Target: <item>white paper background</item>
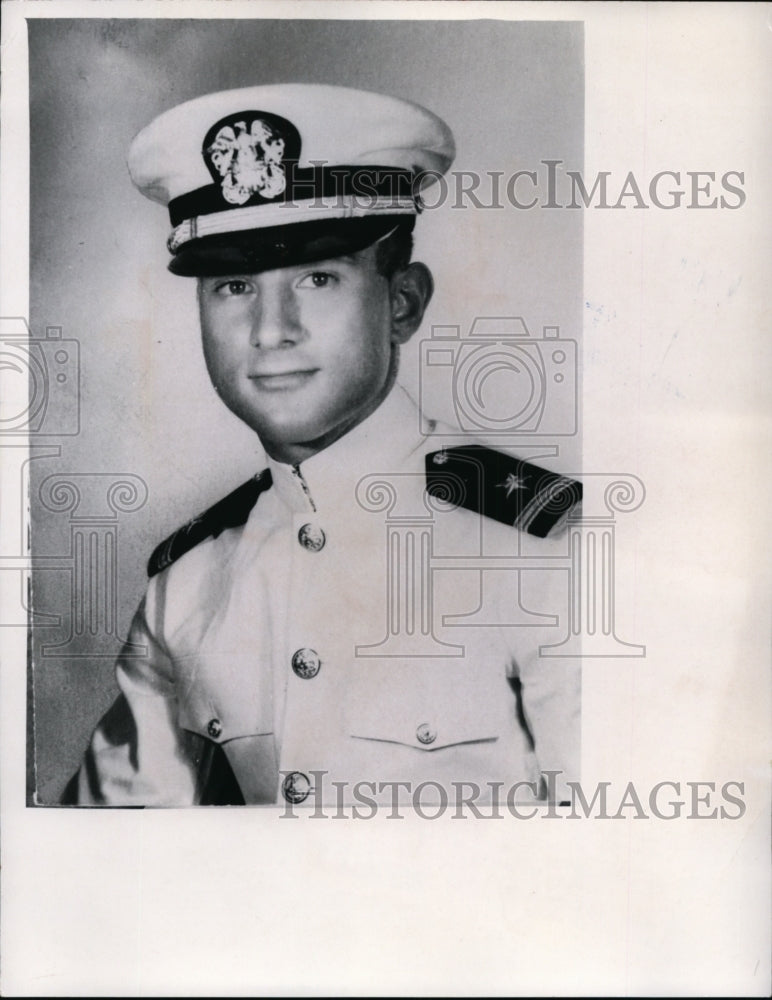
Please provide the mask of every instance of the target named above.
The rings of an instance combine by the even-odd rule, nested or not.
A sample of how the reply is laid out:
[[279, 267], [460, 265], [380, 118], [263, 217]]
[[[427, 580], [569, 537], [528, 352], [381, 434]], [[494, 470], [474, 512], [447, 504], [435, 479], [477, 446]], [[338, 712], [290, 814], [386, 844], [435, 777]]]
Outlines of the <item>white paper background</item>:
[[[770, 10], [762, 5], [592, 5], [366, 4], [263, 7], [251, 2], [249, 16], [358, 16], [583, 18], [586, 23], [586, 174], [604, 170], [647, 178], [659, 170], [744, 170], [747, 202], [739, 211], [588, 210], [585, 214], [585, 469], [637, 474], [646, 484], [647, 500], [628, 522], [618, 548], [619, 635], [647, 643], [646, 658], [589, 662], [585, 670], [583, 781], [635, 782], [644, 792], [658, 781], [744, 781], [747, 812], [741, 820], [462, 820], [286, 821], [270, 811], [83, 811], [24, 809], [25, 635], [4, 629], [2, 670], [2, 989], [4, 995], [194, 995], [406, 993], [769, 995], [768, 550], [770, 152]], [[25, 189], [23, 15], [103, 13], [97, 5], [5, 3], [3, 13], [3, 316], [27, 312], [24, 214], [16, 212]], [[238, 4], [184, 3], [184, 16], [245, 16]], [[113, 3], [108, 16], [180, 13], [178, 6]]]

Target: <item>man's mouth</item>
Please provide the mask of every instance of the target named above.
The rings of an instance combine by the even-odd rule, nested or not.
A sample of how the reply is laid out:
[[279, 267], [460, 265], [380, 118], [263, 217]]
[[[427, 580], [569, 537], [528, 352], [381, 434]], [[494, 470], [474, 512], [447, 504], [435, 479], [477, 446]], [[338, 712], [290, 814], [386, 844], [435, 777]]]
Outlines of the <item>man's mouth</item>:
[[298, 388], [304, 385], [317, 373], [318, 369], [302, 369], [297, 370], [270, 372], [261, 372], [250, 374], [249, 378], [258, 388], [271, 391], [275, 391]]

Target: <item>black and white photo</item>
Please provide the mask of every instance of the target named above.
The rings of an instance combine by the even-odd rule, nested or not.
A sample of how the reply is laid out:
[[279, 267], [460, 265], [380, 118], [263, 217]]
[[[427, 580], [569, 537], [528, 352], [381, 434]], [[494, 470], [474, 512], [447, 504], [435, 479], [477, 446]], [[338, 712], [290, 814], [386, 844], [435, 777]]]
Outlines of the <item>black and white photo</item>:
[[[43, 805], [349, 804], [437, 799], [567, 801], [580, 772], [580, 593], [571, 596], [583, 555], [576, 552], [581, 494], [580, 367], [581, 211], [533, 212], [521, 206], [552, 197], [551, 169], [582, 169], [582, 29], [578, 23], [455, 26], [444, 33], [431, 24], [265, 21], [150, 25], [111, 21], [32, 24], [32, 229], [33, 326], [78, 331], [79, 370], [53, 386], [79, 415], [77, 435], [31, 469], [35, 613], [60, 623], [32, 631], [33, 802]], [[74, 285], [90, 292], [62, 313], [62, 275], [49, 241], [52, 211], [72, 215], [79, 219], [61, 227], [61, 238], [81, 227]], [[112, 107], [114, 142], [105, 140], [101, 115], [89, 116], [69, 162], [50, 154], [51, 137], [97, 93]], [[124, 79], [84, 80], [74, 67], [111, 52], [124, 64]], [[177, 51], [172, 91], [126, 88], [126, 76], [164, 78], [173, 71], [155, 52], [162, 42]], [[452, 36], [469, 68], [496, 52], [471, 94], [457, 58], [450, 75], [446, 43]], [[504, 106], [494, 98], [507, 57], [525, 80]], [[57, 529], [70, 558], [46, 563], [47, 531]], [[126, 537], [143, 516], [145, 552], [128, 567], [139, 541]], [[147, 564], [150, 582], [131, 601], [124, 594]], [[347, 54], [365, 49], [375, 54], [364, 68]], [[374, 57], [395, 44], [399, 58]]]

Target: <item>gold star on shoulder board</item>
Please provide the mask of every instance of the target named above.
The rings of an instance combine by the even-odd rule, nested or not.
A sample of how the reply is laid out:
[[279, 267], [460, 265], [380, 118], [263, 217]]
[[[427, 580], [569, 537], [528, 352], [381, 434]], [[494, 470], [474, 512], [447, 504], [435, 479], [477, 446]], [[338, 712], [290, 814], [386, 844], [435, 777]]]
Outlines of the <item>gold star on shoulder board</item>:
[[516, 490], [526, 489], [526, 483], [523, 478], [513, 473], [509, 473], [503, 482], [497, 485], [498, 488], [504, 488], [506, 491], [506, 498], [509, 498], [512, 493]]

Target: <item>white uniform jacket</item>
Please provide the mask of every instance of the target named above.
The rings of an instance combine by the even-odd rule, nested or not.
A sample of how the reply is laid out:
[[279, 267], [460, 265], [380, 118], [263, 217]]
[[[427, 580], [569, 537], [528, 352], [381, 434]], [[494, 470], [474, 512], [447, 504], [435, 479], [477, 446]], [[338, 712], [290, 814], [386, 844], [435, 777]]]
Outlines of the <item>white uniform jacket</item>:
[[[567, 629], [568, 585], [567, 534], [540, 538], [426, 493], [427, 456], [441, 448], [443, 439], [421, 435], [417, 407], [398, 386], [376, 412], [345, 437], [297, 468], [272, 462], [262, 481], [266, 485], [243, 525], [227, 527], [193, 547], [153, 577], [132, 624], [128, 642], [146, 647], [146, 655], [121, 655], [116, 668], [121, 695], [96, 729], [82, 766], [70, 786], [78, 804], [178, 806], [225, 802], [265, 803], [359, 801], [356, 787], [383, 804], [427, 781], [429, 790], [480, 787], [480, 801], [490, 799], [490, 783], [499, 783], [501, 800], [518, 781], [538, 788], [544, 772], [558, 772], [553, 794], [565, 799], [565, 781], [579, 779], [579, 672], [577, 660], [540, 654], [540, 647], [559, 645]], [[502, 498], [523, 487], [511, 476], [491, 486]]]

